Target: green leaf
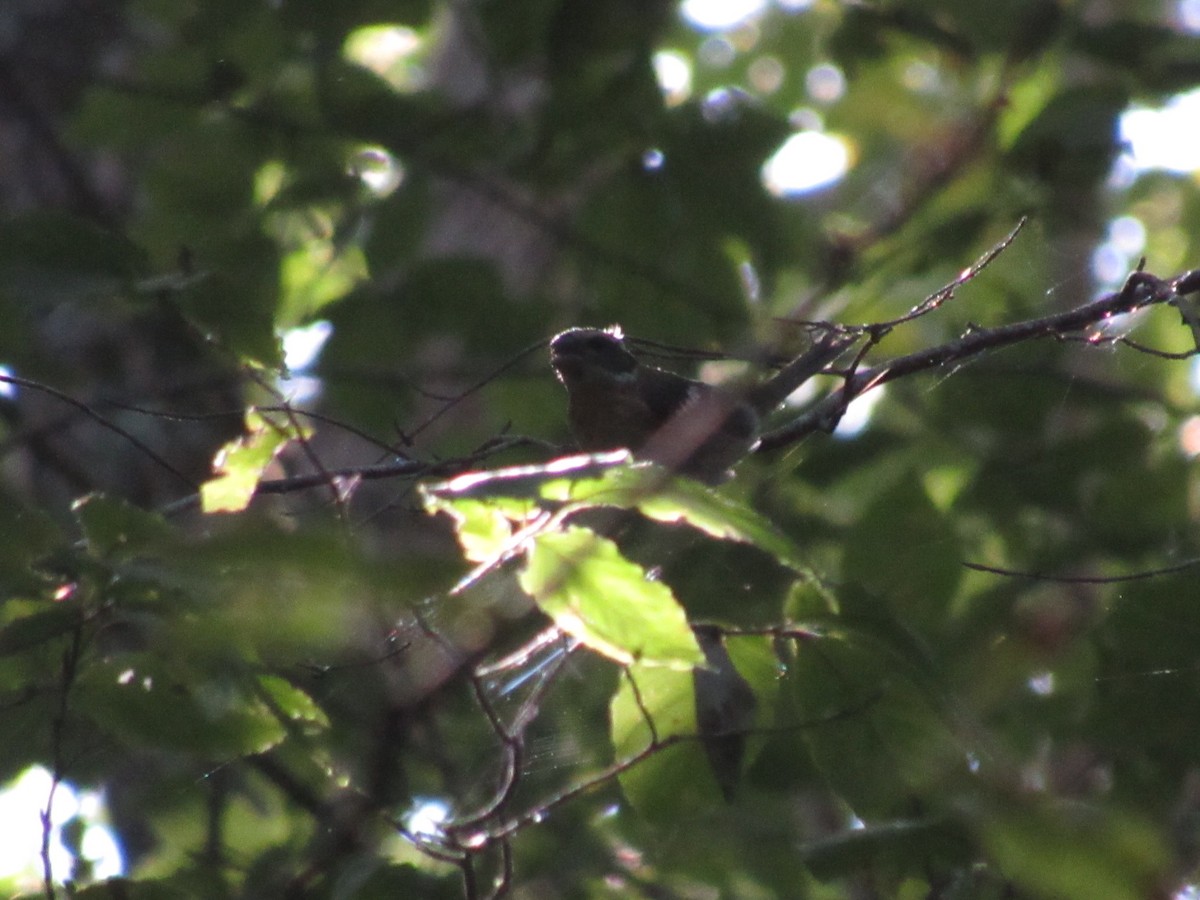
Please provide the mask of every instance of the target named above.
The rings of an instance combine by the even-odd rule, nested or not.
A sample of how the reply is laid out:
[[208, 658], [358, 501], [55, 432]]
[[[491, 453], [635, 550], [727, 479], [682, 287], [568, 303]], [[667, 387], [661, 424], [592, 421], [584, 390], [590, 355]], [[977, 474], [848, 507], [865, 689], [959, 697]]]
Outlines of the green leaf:
[[1120, 148], [1118, 137], [1118, 119], [1128, 103], [1127, 91], [1115, 84], [1093, 84], [1067, 89], [1052, 98], [1016, 139], [1011, 150], [1011, 159], [1016, 166], [1055, 186], [1062, 187], [1093, 184], [1107, 175]]
[[531, 543], [526, 564], [519, 577], [521, 585], [560, 628], [595, 651], [627, 666], [635, 662], [687, 671], [704, 659], [682, 609], [667, 586], [650, 579], [646, 570], [622, 556], [616, 544], [585, 528], [571, 527], [563, 531], [539, 534]]
[[83, 278], [94, 288], [112, 287], [119, 282], [132, 279], [142, 268], [145, 262], [143, 251], [126, 237], [99, 228], [85, 219], [59, 212], [36, 212], [0, 224], [0, 286], [10, 278], [37, 272], [46, 279]]
[[896, 658], [895, 647], [854, 632], [835, 632], [831, 627], [821, 638], [799, 644], [782, 689], [808, 724], [802, 734], [820, 771], [861, 819], [904, 815], [912, 799], [936, 785], [945, 790], [966, 772], [966, 752], [949, 727], [939, 698], [922, 682], [910, 675]]
[[214, 464], [218, 474], [201, 486], [201, 506], [206, 513], [240, 511], [246, 508], [254, 494], [264, 471], [290, 440], [305, 439], [312, 435], [311, 429], [289, 421], [280, 423], [252, 408], [246, 415], [246, 434], [228, 443], [219, 453]]
[[1200, 41], [1192, 31], [1179, 29], [1167, 23], [1160, 24], [1129, 18], [1106, 18], [1095, 22], [1081, 22], [1071, 35], [1071, 42], [1081, 53], [1092, 56], [1104, 65], [1127, 73], [1139, 81], [1142, 91], [1180, 92], [1193, 88], [1200, 73]]
[[71, 896], [77, 900], [184, 900], [193, 895], [182, 889], [157, 880], [135, 880], [124, 878], [114, 878], [93, 884], [72, 892]]
[[91, 495], [76, 502], [74, 510], [90, 550], [97, 556], [102, 558], [135, 555], [149, 546], [160, 542], [170, 534], [170, 527], [161, 516], [139, 508], [122, 499], [96, 495]]
[[[279, 322], [284, 327], [300, 324], [309, 320], [324, 307], [350, 293], [366, 276], [366, 267], [361, 251], [354, 247], [340, 251], [331, 240], [320, 240], [312, 238], [281, 260], [281, 296]], [[295, 218], [302, 219], [304, 213], [295, 213]]]
[[325, 713], [307, 693], [279, 676], [263, 675], [258, 678], [258, 686], [278, 712], [290, 721], [318, 728], [325, 728], [329, 726], [329, 720]]
[[441, 508], [450, 513], [454, 521], [455, 529], [466, 558], [474, 562], [481, 562], [498, 557], [512, 540], [515, 526], [535, 511], [527, 502], [498, 500], [482, 501], [465, 499], [443, 504]]
[[334, 900], [393, 900], [400, 897], [422, 898], [426, 900], [458, 900], [462, 896], [460, 886], [454, 878], [439, 878], [412, 863], [383, 865], [377, 864], [371, 869], [367, 860], [362, 860], [354, 868], [354, 877], [340, 879], [337, 891], [331, 895]]
[[101, 727], [133, 745], [156, 749], [167, 749], [214, 758], [263, 752], [282, 741], [287, 733], [266, 704], [235, 679], [202, 677], [190, 672], [187, 677], [163, 660], [149, 654], [130, 654], [89, 665], [77, 680], [82, 709]]
[[[613, 745], [618, 759], [629, 758], [646, 749], [655, 738], [660, 742], [673, 736], [697, 734], [692, 671], [640, 665], [633, 665], [614, 696], [610, 706]], [[720, 792], [698, 741], [688, 741], [657, 752], [626, 771], [620, 777], [623, 791], [639, 813], [653, 821], [669, 822], [677, 817], [681, 809], [709, 806], [720, 799]]]
[[219, 267], [204, 277], [193, 279], [171, 296], [171, 300], [199, 333], [210, 337], [224, 348], [244, 359], [266, 366], [282, 365], [281, 345], [274, 328], [278, 295], [278, 267], [273, 245], [260, 245], [258, 241], [247, 238], [234, 241], [238, 249], [212, 248], [210, 252]]
[[423, 505], [429, 514], [444, 512], [451, 518], [457, 537], [467, 559], [474, 562], [483, 562], [498, 557], [511, 541], [516, 530], [530, 521], [540, 508], [531, 500], [521, 496], [490, 495], [490, 489], [498, 484], [513, 490], [529, 467], [486, 473], [469, 473], [449, 481], [417, 486]]
[[0, 491], [0, 534], [4, 534], [4, 540], [0, 542], [0, 595], [7, 596], [38, 594], [45, 586], [44, 574], [37, 568], [30, 565], [30, 561], [45, 557], [55, 552], [66, 540], [59, 525], [53, 520], [47, 511], [24, 507]]
[[903, 478], [895, 486], [876, 497], [846, 537], [842, 578], [862, 586], [890, 608], [895, 616], [930, 635], [939, 634], [947, 625], [947, 609], [962, 578], [962, 549], [951, 522], [933, 505], [917, 478]]
[[365, 615], [375, 621], [382, 608], [400, 609], [438, 589], [454, 572], [449, 561], [416, 548], [407, 553], [382, 556], [362, 551], [362, 547], [346, 541], [343, 533], [314, 526], [285, 533], [277, 522], [250, 512], [224, 519], [207, 537], [181, 536], [169, 554], [165, 553], [152, 569], [161, 582], [189, 596], [202, 615], [179, 615], [170, 620], [171, 638], [180, 650], [225, 660], [238, 653], [290, 663], [302, 658], [324, 659], [360, 634]]
[[1154, 893], [1153, 886], [1170, 877], [1167, 850], [1162, 836], [1146, 823], [1118, 812], [1080, 806], [1027, 806], [1023, 808], [1008, 802], [983, 824], [983, 842], [1009, 877], [1038, 895], [1073, 900], [1138, 900]]
[[927, 872], [933, 859], [961, 864], [971, 860], [974, 842], [962, 824], [949, 820], [893, 820], [885, 823], [842, 831], [833, 836], [804, 844], [800, 851], [816, 877], [826, 879], [849, 876], [856, 872], [868, 870], [877, 871], [886, 866], [886, 871], [917, 875]]
[[1196, 691], [1195, 569], [1188, 569], [1173, 576], [1137, 581], [1123, 586], [1108, 615], [1097, 627], [1096, 642], [1101, 653], [1094, 683], [1100, 689], [1088, 707], [1086, 725], [1091, 744], [1098, 747], [1127, 774], [1116, 786], [1122, 797], [1143, 802], [1152, 797], [1155, 803], [1172, 803], [1181, 783], [1196, 764], [1195, 746], [1200, 745], [1200, 691]]
[[654, 466], [640, 465], [608, 468], [599, 478], [579, 478], [546, 481], [541, 487], [540, 494], [544, 499], [568, 502], [578, 507], [601, 506], [636, 509], [650, 519], [669, 524], [684, 523], [718, 540], [728, 540], [751, 544], [776, 558], [780, 563], [802, 574], [810, 571], [797, 546], [768, 520], [740, 500], [691, 479], [670, 476], [666, 471]]
[[[650, 494], [637, 497], [635, 485], [630, 503], [647, 517], [665, 523], [684, 523], [719, 540], [731, 540], [753, 545], [774, 557], [781, 564], [801, 573], [810, 573], [798, 547], [769, 521], [740, 500], [689, 479], [673, 478], [660, 489]], [[614, 472], [617, 478], [627, 477]]]
[[[613, 743], [618, 759], [631, 757], [646, 749], [654, 739], [662, 741], [673, 736], [698, 736], [696, 685], [694, 673], [634, 664], [610, 703]], [[680, 822], [722, 801], [722, 791], [701, 740], [688, 741], [655, 752], [620, 775], [623, 792], [640, 813], [655, 822]], [[739, 727], [766, 728], [774, 719], [778, 695], [778, 669], [768, 639], [756, 636], [730, 636], [724, 642], [737, 672], [753, 690], [758, 706], [752, 721], [739, 723]], [[764, 743], [764, 737], [748, 732], [741, 770], [747, 770]]]
[[[1025, 59], [1038, 53], [1058, 36], [1060, 20], [1064, 17], [1053, 0], [1000, 0], [989, 8], [989, 15], [979, 16], [979, 7], [969, 0], [943, 0], [931, 6], [938, 11], [934, 17], [938, 25], [968, 39], [975, 54], [994, 53], [1006, 53], [1015, 59]], [[912, 4], [906, 11], [911, 15], [912, 7], [919, 4]]]
[[[0, 656], [4, 656], [19, 653], [69, 633], [80, 626], [83, 621], [83, 612], [75, 603], [65, 602], [47, 609], [15, 618], [0, 627]], [[41, 607], [43, 603], [30, 603], [22, 604], [18, 601], [9, 601], [4, 606], [5, 617], [13, 615], [15, 605]]]
[[631, 457], [627, 450], [620, 450], [603, 453], [574, 455], [559, 458], [545, 464], [519, 466], [468, 472], [445, 481], [422, 485], [420, 489], [427, 502], [457, 497], [490, 498], [511, 497], [562, 501], [575, 498], [571, 489], [579, 480], [594, 477], [614, 467], [629, 462]]

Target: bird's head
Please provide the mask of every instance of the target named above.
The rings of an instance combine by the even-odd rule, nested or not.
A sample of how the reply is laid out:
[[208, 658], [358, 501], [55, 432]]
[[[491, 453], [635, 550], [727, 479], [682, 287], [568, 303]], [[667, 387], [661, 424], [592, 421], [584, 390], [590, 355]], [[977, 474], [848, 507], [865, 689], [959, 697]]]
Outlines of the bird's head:
[[606, 329], [572, 328], [555, 336], [550, 343], [551, 363], [560, 381], [569, 387], [577, 385], [632, 382], [636, 377], [638, 362], [625, 346], [620, 328], [614, 326]]

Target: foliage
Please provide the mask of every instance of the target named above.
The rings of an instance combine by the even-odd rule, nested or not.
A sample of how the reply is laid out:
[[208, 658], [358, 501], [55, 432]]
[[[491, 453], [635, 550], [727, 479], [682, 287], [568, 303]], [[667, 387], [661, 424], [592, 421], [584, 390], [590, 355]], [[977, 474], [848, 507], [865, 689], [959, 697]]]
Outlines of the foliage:
[[[1200, 39], [1170, 24], [1174, 4], [1034, 0], [776, 4], [724, 32], [698, 29], [668, 2], [128, 2], [96, 31], [59, 92], [43, 93], [45, 57], [0, 59], [0, 99], [64, 194], [13, 208], [0, 225], [0, 425], [4, 452], [0, 519], [0, 784], [40, 763], [60, 782], [102, 787], [127, 859], [125, 878], [91, 883], [79, 840], [76, 871], [47, 874], [44, 897], [75, 879], [79, 896], [551, 897], [658, 896], [1139, 898], [1170, 895], [1198, 877], [1195, 581], [1194, 330], [1200, 207], [1194, 179], [1122, 169], [1118, 116], [1196, 82]], [[734, 479], [714, 489], [614, 454], [569, 456], [563, 398], [545, 363], [544, 342], [559, 327], [619, 323], [651, 353], [689, 347], [708, 376], [737, 379], [798, 353], [824, 328], [856, 343], [782, 413]], [[763, 187], [762, 165], [799, 128], [827, 131], [850, 149], [850, 168], [836, 185], [790, 198]], [[1118, 216], [1143, 228], [1144, 273], [1099, 278], [1092, 259], [1122, 252], [1107, 230]], [[318, 321], [332, 334], [316, 362], [285, 372], [284, 335]], [[654, 62], [690, 65], [690, 88], [663, 93]], [[828, 433], [861, 399], [877, 398], [865, 428]], [[42, 13], [16, 12], [11, 26], [41, 47]]]

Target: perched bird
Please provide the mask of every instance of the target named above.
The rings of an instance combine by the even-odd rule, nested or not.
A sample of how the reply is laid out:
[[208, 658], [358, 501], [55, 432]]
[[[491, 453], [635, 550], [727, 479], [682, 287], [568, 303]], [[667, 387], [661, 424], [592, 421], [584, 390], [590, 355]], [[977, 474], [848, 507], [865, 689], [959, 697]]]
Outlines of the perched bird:
[[574, 437], [583, 451], [596, 451], [627, 448], [636, 455], [707, 483], [718, 483], [726, 478], [729, 468], [751, 451], [757, 442], [761, 420], [798, 387], [844, 351], [855, 339], [847, 335], [825, 336], [770, 379], [744, 392], [711, 385], [642, 363], [628, 350], [619, 327], [606, 329], [574, 328], [560, 333], [550, 342], [551, 364], [568, 393], [568, 419]]

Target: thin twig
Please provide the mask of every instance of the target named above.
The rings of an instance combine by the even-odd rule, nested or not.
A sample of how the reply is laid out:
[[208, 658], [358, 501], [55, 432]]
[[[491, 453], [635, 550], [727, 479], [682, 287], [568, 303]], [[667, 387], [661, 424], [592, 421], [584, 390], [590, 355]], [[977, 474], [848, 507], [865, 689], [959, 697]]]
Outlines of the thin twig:
[[1014, 228], [1000, 241], [994, 245], [969, 267], [963, 271], [952, 281], [924, 299], [903, 316], [889, 321], [874, 323], [870, 326], [871, 330], [890, 329], [921, 317], [937, 309], [953, 296], [956, 289], [967, 284], [975, 278], [1011, 245], [1028, 221], [1028, 217], [1022, 217]]
[[199, 487], [186, 475], [177, 469], [167, 460], [132, 433], [102, 416], [87, 404], [65, 393], [42, 383], [10, 374], [0, 374], [0, 383], [7, 383], [23, 388], [44, 393], [72, 407], [102, 427], [119, 435], [161, 467], [170, 473], [194, 492]]
[[453, 397], [411, 431], [404, 433], [405, 441], [410, 442], [464, 400], [486, 387], [502, 375], [515, 367], [529, 355], [546, 346], [546, 340], [541, 340], [520, 351], [486, 376]]
[[1008, 577], [1065, 584], [1090, 584], [1094, 585], [1117, 584], [1151, 579], [1173, 574], [1200, 566], [1200, 557], [1176, 564], [1119, 576], [1059, 576], [1040, 572], [1017, 570], [971, 562], [962, 562], [963, 567], [976, 571]]

